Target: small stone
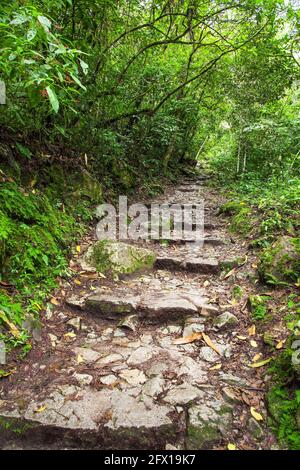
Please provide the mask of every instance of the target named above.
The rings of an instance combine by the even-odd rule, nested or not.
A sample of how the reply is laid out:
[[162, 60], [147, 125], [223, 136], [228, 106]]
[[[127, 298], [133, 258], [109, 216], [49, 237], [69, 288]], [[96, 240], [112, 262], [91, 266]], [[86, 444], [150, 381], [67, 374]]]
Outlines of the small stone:
[[96, 351], [92, 349], [86, 348], [77, 347], [74, 351], [76, 355], [80, 355], [83, 359], [85, 363], [89, 363], [96, 362], [101, 356], [101, 354]]
[[67, 306], [68, 305], [72, 307], [83, 309], [85, 304], [85, 297], [79, 297], [74, 295], [66, 299]]
[[233, 326], [237, 324], [239, 320], [238, 321], [237, 317], [229, 312], [224, 312], [215, 318], [214, 322], [214, 326], [215, 326], [220, 329], [221, 328], [225, 327], [229, 327]]
[[198, 332], [202, 332], [206, 329], [205, 328], [204, 324], [197, 323], [186, 325], [183, 331], [183, 337], [186, 337], [191, 335], [194, 333]]
[[46, 369], [46, 365], [42, 365], [44, 364], [40, 365], [39, 369], [40, 367], [40, 370], [45, 370]]
[[264, 436], [264, 432], [263, 429], [259, 423], [252, 417], [251, 417], [248, 422], [248, 429], [249, 431], [255, 439], [260, 439]]
[[93, 339], [91, 340], [96, 339], [97, 339], [97, 336], [95, 332], [90, 332], [92, 333], [88, 333], [87, 336], [88, 339]]
[[93, 378], [91, 375], [87, 374], [84, 374], [76, 373], [73, 375], [78, 382], [81, 386], [86, 386], [90, 385], [93, 380]]
[[130, 365], [136, 365], [141, 364], [151, 359], [155, 353], [154, 349], [148, 346], [142, 346], [137, 349], [132, 353], [127, 362]]
[[206, 305], [201, 308], [200, 315], [204, 316], [205, 317], [216, 315], [219, 313], [219, 309], [217, 307], [209, 306], [211, 305]]
[[108, 355], [103, 357], [97, 361], [97, 365], [104, 365], [116, 362], [122, 360], [122, 356], [121, 354], [113, 353], [112, 354], [108, 354]]
[[155, 397], [161, 393], [162, 393], [164, 387], [165, 381], [164, 379], [158, 376], [157, 376], [147, 381], [143, 387], [143, 392], [147, 395], [154, 397]]
[[169, 367], [166, 363], [160, 362], [156, 362], [158, 363], [154, 363], [146, 372], [149, 377], [157, 375], [167, 371], [169, 368]]
[[230, 385], [235, 385], [243, 387], [244, 385], [244, 387], [248, 385], [247, 381], [240, 377], [234, 375], [230, 373], [220, 372], [219, 376], [222, 381], [229, 384]]
[[183, 384], [179, 386], [172, 389], [168, 391], [167, 395], [162, 400], [172, 405], [187, 404], [191, 402], [197, 398], [203, 396], [205, 393], [194, 386], [190, 384]]
[[119, 375], [119, 376], [132, 386], [137, 386], [137, 385], [145, 383], [147, 379], [143, 371], [142, 371], [138, 369], [129, 369], [122, 371]]
[[213, 350], [209, 347], [202, 347], [200, 350], [200, 358], [208, 362], [212, 363], [217, 362], [220, 358], [220, 356]]
[[132, 331], [136, 331], [139, 322], [138, 317], [138, 316], [134, 314], [135, 315], [129, 315], [127, 316], [119, 322], [118, 326], [124, 328], [126, 328]]
[[152, 343], [153, 341], [152, 335], [148, 334], [143, 334], [140, 338], [142, 344], [144, 344], [148, 345]]
[[53, 335], [54, 334], [49, 334], [49, 338], [51, 342], [52, 347], [55, 348], [57, 343], [58, 343], [58, 339], [57, 336]]
[[110, 375], [104, 376], [100, 378], [100, 382], [104, 384], [104, 385], [108, 385], [108, 386], [112, 385], [117, 382], [117, 377], [115, 375], [111, 374]]
[[73, 318], [67, 322], [67, 324], [73, 327], [77, 330], [80, 330], [81, 324], [81, 319], [80, 317], [77, 317]]
[[110, 336], [112, 335], [114, 331], [113, 328], [106, 328], [102, 333], [103, 336]]
[[124, 331], [121, 328], [117, 328], [114, 332], [113, 336], [116, 338], [118, 338], [125, 337], [126, 335]]

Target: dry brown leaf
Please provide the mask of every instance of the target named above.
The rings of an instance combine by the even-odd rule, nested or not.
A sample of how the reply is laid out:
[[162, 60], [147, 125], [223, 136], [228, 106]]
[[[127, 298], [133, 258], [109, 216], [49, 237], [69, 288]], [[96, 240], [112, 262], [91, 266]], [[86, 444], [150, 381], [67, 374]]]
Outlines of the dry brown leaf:
[[57, 306], [60, 305], [58, 300], [57, 299], [53, 297], [53, 299], [52, 297], [50, 301], [53, 305]]
[[191, 343], [202, 338], [202, 334], [201, 332], [197, 332], [185, 337], [175, 339], [172, 343], [178, 345]]
[[221, 355], [221, 353], [218, 348], [211, 340], [209, 337], [209, 336], [204, 333], [202, 333], [202, 336], [206, 344], [212, 349], [220, 355]]

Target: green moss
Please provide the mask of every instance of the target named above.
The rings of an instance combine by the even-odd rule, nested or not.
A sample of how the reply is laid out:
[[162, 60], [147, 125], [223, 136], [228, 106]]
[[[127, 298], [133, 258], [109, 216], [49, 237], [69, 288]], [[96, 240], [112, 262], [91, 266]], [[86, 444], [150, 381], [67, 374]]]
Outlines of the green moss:
[[232, 290], [232, 294], [233, 298], [238, 300], [242, 298], [243, 296], [243, 289], [238, 285], [234, 285], [236, 286], [233, 286]]
[[260, 258], [259, 275], [264, 281], [270, 284], [278, 284], [294, 282], [300, 277], [300, 239], [285, 236], [280, 238], [271, 246], [265, 249], [262, 253]]
[[124, 243], [107, 240], [100, 240], [87, 252], [86, 259], [88, 263], [96, 268], [98, 272], [114, 275], [129, 275], [143, 271], [152, 269], [156, 258], [155, 254], [149, 250], [148, 250]]
[[230, 201], [220, 206], [222, 207], [219, 208], [219, 214], [229, 215], [233, 216], [232, 215], [238, 214], [241, 210], [245, 208], [246, 203], [242, 201]]

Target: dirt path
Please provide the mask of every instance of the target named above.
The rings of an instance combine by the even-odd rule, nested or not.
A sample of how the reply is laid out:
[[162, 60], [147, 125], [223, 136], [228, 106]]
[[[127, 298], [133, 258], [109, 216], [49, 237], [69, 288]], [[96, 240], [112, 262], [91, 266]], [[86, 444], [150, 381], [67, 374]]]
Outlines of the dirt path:
[[[71, 282], [64, 282], [52, 301], [54, 305], [44, 313], [42, 336], [24, 362], [17, 365], [16, 373], [1, 383], [0, 422], [6, 430], [0, 433], [1, 448], [177, 449], [227, 449], [228, 444], [233, 444], [239, 449], [268, 449], [275, 445], [275, 441], [266, 424], [264, 367], [250, 367], [265, 358], [265, 346], [255, 331], [246, 303], [249, 294], [260, 288], [253, 283], [255, 259], [245, 242], [228, 234], [227, 221], [216, 214], [221, 201], [217, 192], [205, 185], [205, 180], [185, 180], [175, 189], [168, 190], [158, 201], [187, 203], [205, 199], [205, 245], [195, 254], [191, 254], [186, 243], [173, 243], [166, 246], [156, 242], [140, 243], [157, 252], [156, 268], [151, 272], [126, 281], [111, 281], [91, 273], [80, 273], [77, 255], [71, 262], [72, 268], [78, 273]], [[120, 304], [127, 304], [131, 317], [123, 327], [118, 326], [117, 314]], [[184, 337], [196, 339], [186, 344], [176, 344], [176, 339]], [[109, 302], [110, 310], [103, 313], [103, 300]], [[85, 250], [92, 240], [86, 239], [81, 246]], [[93, 296], [93, 310], [87, 301]], [[233, 266], [237, 268], [226, 275]]]

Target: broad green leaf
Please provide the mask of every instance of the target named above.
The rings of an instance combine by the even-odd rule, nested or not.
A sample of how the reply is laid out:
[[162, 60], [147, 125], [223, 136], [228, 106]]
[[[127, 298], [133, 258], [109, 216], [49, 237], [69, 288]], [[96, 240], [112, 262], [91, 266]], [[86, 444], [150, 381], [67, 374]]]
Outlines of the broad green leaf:
[[76, 83], [84, 90], [86, 91], [86, 88], [76, 76], [72, 73], [70, 73], [70, 75], [75, 82]]
[[55, 113], [57, 113], [59, 109], [59, 102], [56, 94], [54, 90], [49, 86], [47, 88], [46, 86], [46, 91], [47, 91], [50, 103]]
[[51, 21], [47, 18], [43, 16], [38, 16], [38, 20], [40, 23], [44, 28], [47, 33], [51, 27]]
[[87, 75], [89, 67], [88, 64], [81, 59], [79, 59], [80, 64], [84, 74]]

